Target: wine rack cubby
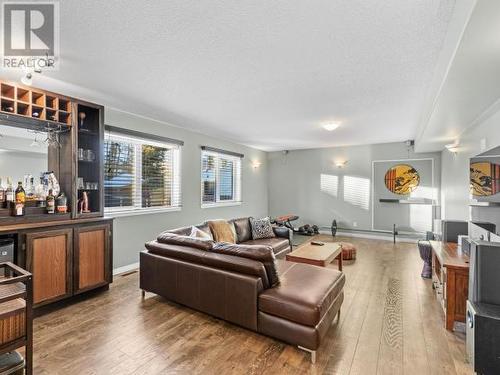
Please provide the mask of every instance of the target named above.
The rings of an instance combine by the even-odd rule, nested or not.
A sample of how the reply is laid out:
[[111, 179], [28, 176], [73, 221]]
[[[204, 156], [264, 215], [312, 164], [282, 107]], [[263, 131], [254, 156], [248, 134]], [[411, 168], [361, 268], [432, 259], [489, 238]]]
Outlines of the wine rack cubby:
[[0, 82], [0, 112], [10, 114], [62, 124], [70, 127], [72, 123], [72, 107], [71, 102], [68, 98], [55, 94], [48, 93], [21, 86], [16, 84], [4, 82]]

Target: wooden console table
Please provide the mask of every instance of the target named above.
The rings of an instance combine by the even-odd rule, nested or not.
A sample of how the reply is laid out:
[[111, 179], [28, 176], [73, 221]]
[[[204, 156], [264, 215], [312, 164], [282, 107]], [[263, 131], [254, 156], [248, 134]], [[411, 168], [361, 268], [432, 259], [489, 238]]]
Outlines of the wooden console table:
[[457, 244], [437, 241], [430, 241], [432, 248], [432, 264], [433, 274], [432, 276], [433, 286], [445, 312], [445, 329], [453, 331], [455, 322], [465, 322], [466, 316], [466, 303], [468, 296], [469, 262], [469, 257], [457, 250]]

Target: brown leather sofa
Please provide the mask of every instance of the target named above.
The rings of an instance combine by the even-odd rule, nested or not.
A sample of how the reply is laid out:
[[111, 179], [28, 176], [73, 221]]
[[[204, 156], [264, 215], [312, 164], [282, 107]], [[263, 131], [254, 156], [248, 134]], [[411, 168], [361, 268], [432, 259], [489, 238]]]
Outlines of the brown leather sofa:
[[[286, 238], [282, 228], [277, 229], [282, 236], [270, 241], [257, 243], [249, 239], [245, 222], [248, 218], [236, 219], [241, 226], [235, 225], [238, 239], [244, 246], [204, 242], [184, 237], [192, 227], [180, 228], [160, 235], [157, 239], [146, 244], [146, 250], [140, 253], [140, 288], [144, 291], [153, 292], [170, 300], [297, 346], [302, 349], [311, 352], [311, 361], [315, 363], [316, 351], [331, 324], [340, 311], [344, 296], [345, 275], [337, 270], [290, 262], [275, 258], [268, 246], [272, 246], [274, 254], [283, 255], [290, 250], [290, 242], [286, 248], [278, 241]], [[275, 285], [269, 269], [269, 259], [274, 264], [279, 278], [279, 284]], [[252, 244], [253, 255], [249, 258], [245, 252], [247, 244]], [[204, 224], [197, 227], [206, 231]]]
[[[234, 224], [238, 244], [253, 245], [264, 245], [271, 246], [277, 258], [284, 258], [286, 254], [290, 252], [292, 247], [292, 240], [293, 232], [284, 227], [273, 227], [273, 230], [276, 237], [272, 238], [258, 239], [253, 240], [249, 218], [245, 217], [246, 218], [240, 218], [229, 220], [229, 222]], [[192, 226], [183, 227], [167, 231], [167, 233], [189, 236], [191, 232]], [[207, 223], [203, 223], [195, 226], [199, 229], [210, 235], [211, 233]]]

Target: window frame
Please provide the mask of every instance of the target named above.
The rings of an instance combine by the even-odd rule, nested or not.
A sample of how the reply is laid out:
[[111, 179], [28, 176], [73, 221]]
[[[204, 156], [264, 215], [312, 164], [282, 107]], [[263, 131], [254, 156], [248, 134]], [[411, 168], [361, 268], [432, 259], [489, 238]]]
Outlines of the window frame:
[[[241, 191], [242, 181], [242, 157], [214, 151], [201, 149], [200, 158], [200, 200], [201, 208], [208, 208], [230, 206], [237, 206], [242, 204], [242, 195]], [[204, 181], [202, 177], [203, 169], [203, 160], [205, 155], [214, 156], [215, 160], [215, 202], [206, 202], [203, 200], [204, 194]], [[220, 164], [220, 158], [232, 161], [233, 163], [233, 180], [232, 189], [233, 199], [229, 200], [220, 200]]]
[[[134, 204], [130, 206], [110, 207], [106, 207], [104, 198], [104, 214], [113, 217], [128, 216], [175, 211], [181, 211], [182, 207], [182, 194], [181, 185], [182, 181], [181, 170], [181, 154], [182, 144], [177, 144], [164, 141], [159, 141], [148, 137], [148, 135], [141, 136], [129, 135], [125, 133], [122, 134], [118, 131], [110, 131], [106, 130], [105, 135], [104, 144], [109, 139], [134, 145], [134, 171], [133, 194], [132, 200]], [[173, 189], [171, 198], [173, 203], [168, 206], [143, 207], [142, 185], [143, 181], [142, 172], [142, 149], [143, 145], [172, 149], [174, 152], [172, 156], [172, 185], [178, 185], [178, 189]], [[106, 188], [104, 185], [103, 191], [104, 197], [106, 194]], [[103, 158], [103, 163], [106, 164], [106, 154]], [[104, 177], [104, 184], [106, 180]]]

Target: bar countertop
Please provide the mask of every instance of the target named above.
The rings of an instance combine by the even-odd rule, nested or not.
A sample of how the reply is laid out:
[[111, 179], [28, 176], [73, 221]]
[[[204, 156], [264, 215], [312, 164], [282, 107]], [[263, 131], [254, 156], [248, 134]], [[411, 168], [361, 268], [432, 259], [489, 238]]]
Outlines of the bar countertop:
[[0, 225], [0, 233], [9, 233], [32, 229], [43, 228], [47, 228], [60, 226], [71, 225], [76, 225], [89, 223], [93, 223], [113, 220], [112, 218], [106, 217], [95, 217], [91, 218], [83, 218], [71, 219], [55, 220], [34, 222], [16, 223], [8, 224], [4, 225]]

